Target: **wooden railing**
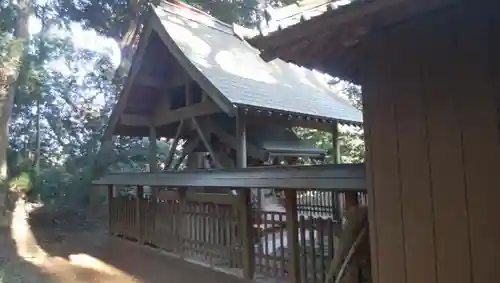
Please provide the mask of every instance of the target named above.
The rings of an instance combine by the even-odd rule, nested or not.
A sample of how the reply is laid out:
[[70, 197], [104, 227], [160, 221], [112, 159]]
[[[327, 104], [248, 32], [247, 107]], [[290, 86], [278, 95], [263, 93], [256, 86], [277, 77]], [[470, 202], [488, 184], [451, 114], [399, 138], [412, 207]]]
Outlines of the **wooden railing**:
[[[364, 193], [361, 187], [364, 182], [363, 174], [343, 166], [341, 171], [351, 174], [347, 176], [337, 170], [330, 179], [322, 167], [320, 173], [306, 169], [319, 178], [318, 182], [295, 168], [295, 179], [299, 178], [299, 182], [320, 188], [313, 203], [301, 202], [297, 195], [302, 193], [311, 195], [311, 191], [305, 191], [298, 186], [294, 189], [283, 189], [286, 196], [286, 212], [250, 210], [251, 217], [245, 218], [251, 206], [243, 204], [241, 195], [202, 193], [195, 192], [197, 186], [178, 186], [183, 182], [179, 174], [174, 180], [175, 186], [168, 183], [170, 179], [157, 175], [127, 177], [126, 180], [149, 180], [143, 185], [131, 184], [125, 187], [123, 179], [114, 175], [110, 180], [121, 180], [119, 185], [109, 184], [109, 180], [99, 181], [99, 185], [108, 184], [110, 233], [153, 246], [188, 260], [202, 263], [211, 267], [225, 270], [247, 278], [271, 277], [290, 282], [316, 283], [324, 281], [329, 263], [332, 259], [337, 241], [336, 237], [340, 228], [339, 218], [332, 212], [337, 211], [334, 201], [328, 202], [334, 195], [347, 192], [358, 194], [362, 204], [365, 200]], [[221, 178], [225, 188], [229, 184], [231, 188], [242, 191], [249, 190], [248, 185], [236, 178], [229, 179], [223, 173], [209, 172], [210, 177]], [[243, 171], [236, 172], [245, 180], [266, 188], [272, 187], [265, 180], [259, 179], [255, 171], [249, 170], [250, 174], [245, 176]], [[338, 177], [343, 183], [352, 186], [346, 190], [335, 189], [329, 191], [325, 188], [329, 182], [335, 188], [341, 188], [335, 181]], [[193, 175], [186, 172], [187, 182], [199, 184], [204, 173]], [[144, 194], [143, 186], [150, 186], [154, 188], [152, 194]], [[268, 177], [272, 185], [278, 184], [268, 171]], [[276, 178], [286, 175], [282, 167]], [[159, 189], [158, 184], [162, 182], [166, 185]], [[215, 182], [213, 178], [210, 180], [212, 188]], [[289, 187], [294, 185], [288, 181]], [[319, 197], [328, 198], [323, 201]]]
[[168, 252], [174, 253], [182, 257], [206, 262], [212, 266], [222, 266], [234, 268], [241, 268], [241, 240], [238, 234], [239, 212], [236, 204], [238, 196], [197, 193], [188, 193], [183, 196], [181, 192], [169, 191], [161, 191], [156, 198], [148, 198], [133, 196], [115, 196], [110, 199], [110, 233], [158, 247]]

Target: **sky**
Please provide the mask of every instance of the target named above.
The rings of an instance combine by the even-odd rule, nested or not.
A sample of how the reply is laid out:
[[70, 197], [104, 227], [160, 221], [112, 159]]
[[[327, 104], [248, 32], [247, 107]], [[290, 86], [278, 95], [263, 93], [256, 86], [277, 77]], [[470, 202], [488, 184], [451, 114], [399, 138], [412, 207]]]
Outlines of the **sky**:
[[[120, 61], [120, 50], [118, 44], [114, 40], [98, 35], [95, 31], [83, 29], [81, 25], [77, 23], [71, 23], [70, 26], [70, 36], [73, 40], [73, 44], [78, 48], [85, 49], [97, 52], [110, 57], [113, 64], [118, 65]], [[41, 24], [40, 20], [33, 16], [29, 20], [29, 30], [30, 34], [36, 34], [40, 32], [41, 28]], [[60, 31], [62, 35], [66, 32]]]
[[[90, 30], [86, 30], [78, 23], [71, 23], [69, 31], [60, 30], [56, 31], [62, 35], [66, 34], [71, 38], [76, 49], [81, 49], [96, 52], [105, 56], [108, 56], [116, 69], [120, 63], [121, 52], [117, 42], [115, 40], [98, 35], [95, 31]], [[61, 60], [56, 60], [49, 63], [49, 67], [62, 73], [68, 73], [70, 71], [62, 57]], [[33, 16], [29, 19], [29, 31], [31, 35], [39, 33], [41, 29], [41, 24], [40, 20]], [[100, 106], [104, 105], [104, 97], [98, 94], [94, 103]], [[87, 66], [82, 66], [82, 77], [87, 72], [92, 69], [92, 64]], [[90, 92], [94, 92], [91, 89]]]

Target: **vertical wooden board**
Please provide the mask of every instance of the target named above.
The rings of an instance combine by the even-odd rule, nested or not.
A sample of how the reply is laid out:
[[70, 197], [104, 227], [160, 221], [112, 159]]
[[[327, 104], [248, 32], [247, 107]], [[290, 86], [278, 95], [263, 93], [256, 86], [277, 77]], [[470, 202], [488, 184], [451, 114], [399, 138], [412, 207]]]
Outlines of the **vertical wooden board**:
[[369, 71], [370, 77], [366, 79], [364, 90], [365, 99], [367, 107], [371, 108], [370, 113], [370, 165], [372, 173], [372, 195], [375, 202], [374, 211], [376, 225], [375, 230], [377, 243], [378, 271], [378, 281], [385, 283], [406, 283], [404, 247], [401, 208], [401, 196], [398, 163], [398, 144], [394, 111], [394, 95], [390, 78], [391, 74], [390, 65], [390, 57], [383, 46], [379, 46], [383, 40], [371, 46], [370, 63], [378, 69]]
[[498, 282], [500, 275], [500, 227], [498, 219], [500, 215], [500, 206], [498, 202], [500, 198], [500, 144], [498, 122], [497, 89], [492, 88], [496, 80], [491, 80], [489, 64], [494, 64], [490, 60], [488, 52], [488, 24], [484, 16], [480, 19], [471, 17], [468, 24], [463, 24], [461, 42], [465, 42], [460, 50], [460, 62], [462, 66], [459, 79], [462, 83], [460, 88], [457, 92], [458, 96], [462, 131], [465, 172], [470, 226], [472, 271], [474, 282]]
[[419, 39], [429, 44], [424, 45], [422, 51], [428, 54], [423, 62], [423, 91], [425, 99], [429, 145], [430, 169], [434, 210], [435, 234], [437, 269], [438, 283], [470, 283], [471, 270], [470, 265], [468, 227], [468, 216], [466, 206], [466, 196], [461, 144], [461, 134], [458, 122], [458, 115], [454, 96], [457, 89], [457, 81], [453, 73], [456, 67], [454, 55], [454, 43], [452, 39], [457, 33], [456, 29], [450, 30], [437, 25], [425, 37]]
[[[372, 124], [372, 106], [368, 98], [368, 94], [365, 93], [366, 83], [362, 83], [363, 87], [362, 91], [363, 107], [363, 113], [365, 145], [365, 155], [366, 177], [367, 189], [369, 224], [370, 247], [372, 280], [373, 283], [379, 283], [378, 270], [378, 248], [377, 225], [375, 212], [376, 212], [375, 206], [376, 204], [373, 184], [372, 179], [373, 181], [372, 151], [371, 149], [372, 145], [371, 132]], [[369, 84], [369, 75], [371, 74], [364, 73], [364, 78]]]
[[407, 283], [436, 283], [436, 277], [434, 231], [434, 219], [430, 178], [429, 173], [429, 158], [427, 130], [423, 95], [421, 89], [420, 49], [419, 45], [420, 37], [418, 33], [413, 32], [409, 33], [405, 30], [399, 37], [398, 51], [394, 55], [398, 57], [401, 64], [397, 64], [397, 72], [392, 78], [394, 82], [393, 91], [397, 93], [395, 98], [397, 127], [398, 134], [402, 208], [406, 261]]

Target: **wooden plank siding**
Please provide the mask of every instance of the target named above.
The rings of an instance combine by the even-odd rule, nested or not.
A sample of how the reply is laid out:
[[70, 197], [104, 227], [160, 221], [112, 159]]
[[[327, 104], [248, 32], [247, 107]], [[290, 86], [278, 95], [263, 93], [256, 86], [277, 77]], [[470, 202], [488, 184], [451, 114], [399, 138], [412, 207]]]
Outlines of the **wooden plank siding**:
[[500, 277], [500, 225], [498, 219], [500, 215], [500, 111], [500, 49], [489, 46], [495, 37], [495, 47], [500, 47], [500, 21], [488, 21], [488, 17], [463, 10], [450, 15], [415, 25], [402, 25], [386, 33], [385, 37], [370, 43], [362, 82], [367, 146], [367, 167], [373, 283], [470, 283], [497, 282]]

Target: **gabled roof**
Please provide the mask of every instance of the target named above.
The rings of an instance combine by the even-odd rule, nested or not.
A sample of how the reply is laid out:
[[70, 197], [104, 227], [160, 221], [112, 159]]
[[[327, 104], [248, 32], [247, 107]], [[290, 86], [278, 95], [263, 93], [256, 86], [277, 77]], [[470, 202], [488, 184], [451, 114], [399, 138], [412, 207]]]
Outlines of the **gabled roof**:
[[[163, 40], [168, 42], [167, 46], [172, 53], [175, 49], [179, 51], [176, 57], [185, 69], [194, 68], [197, 73], [201, 73], [206, 83], [210, 84], [222, 97], [213, 101], [225, 101], [237, 107], [301, 115], [308, 118], [312, 118], [351, 123], [362, 123], [362, 113], [351, 105], [348, 101], [338, 96], [327, 84], [322, 74], [278, 60], [267, 63], [259, 57], [259, 52], [235, 34], [232, 27], [219, 21], [208, 15], [185, 6], [175, 5], [167, 2], [155, 7], [152, 21], [158, 21], [164, 30], [163, 34], [157, 30]], [[157, 25], [153, 24], [153, 28], [158, 29]]]

